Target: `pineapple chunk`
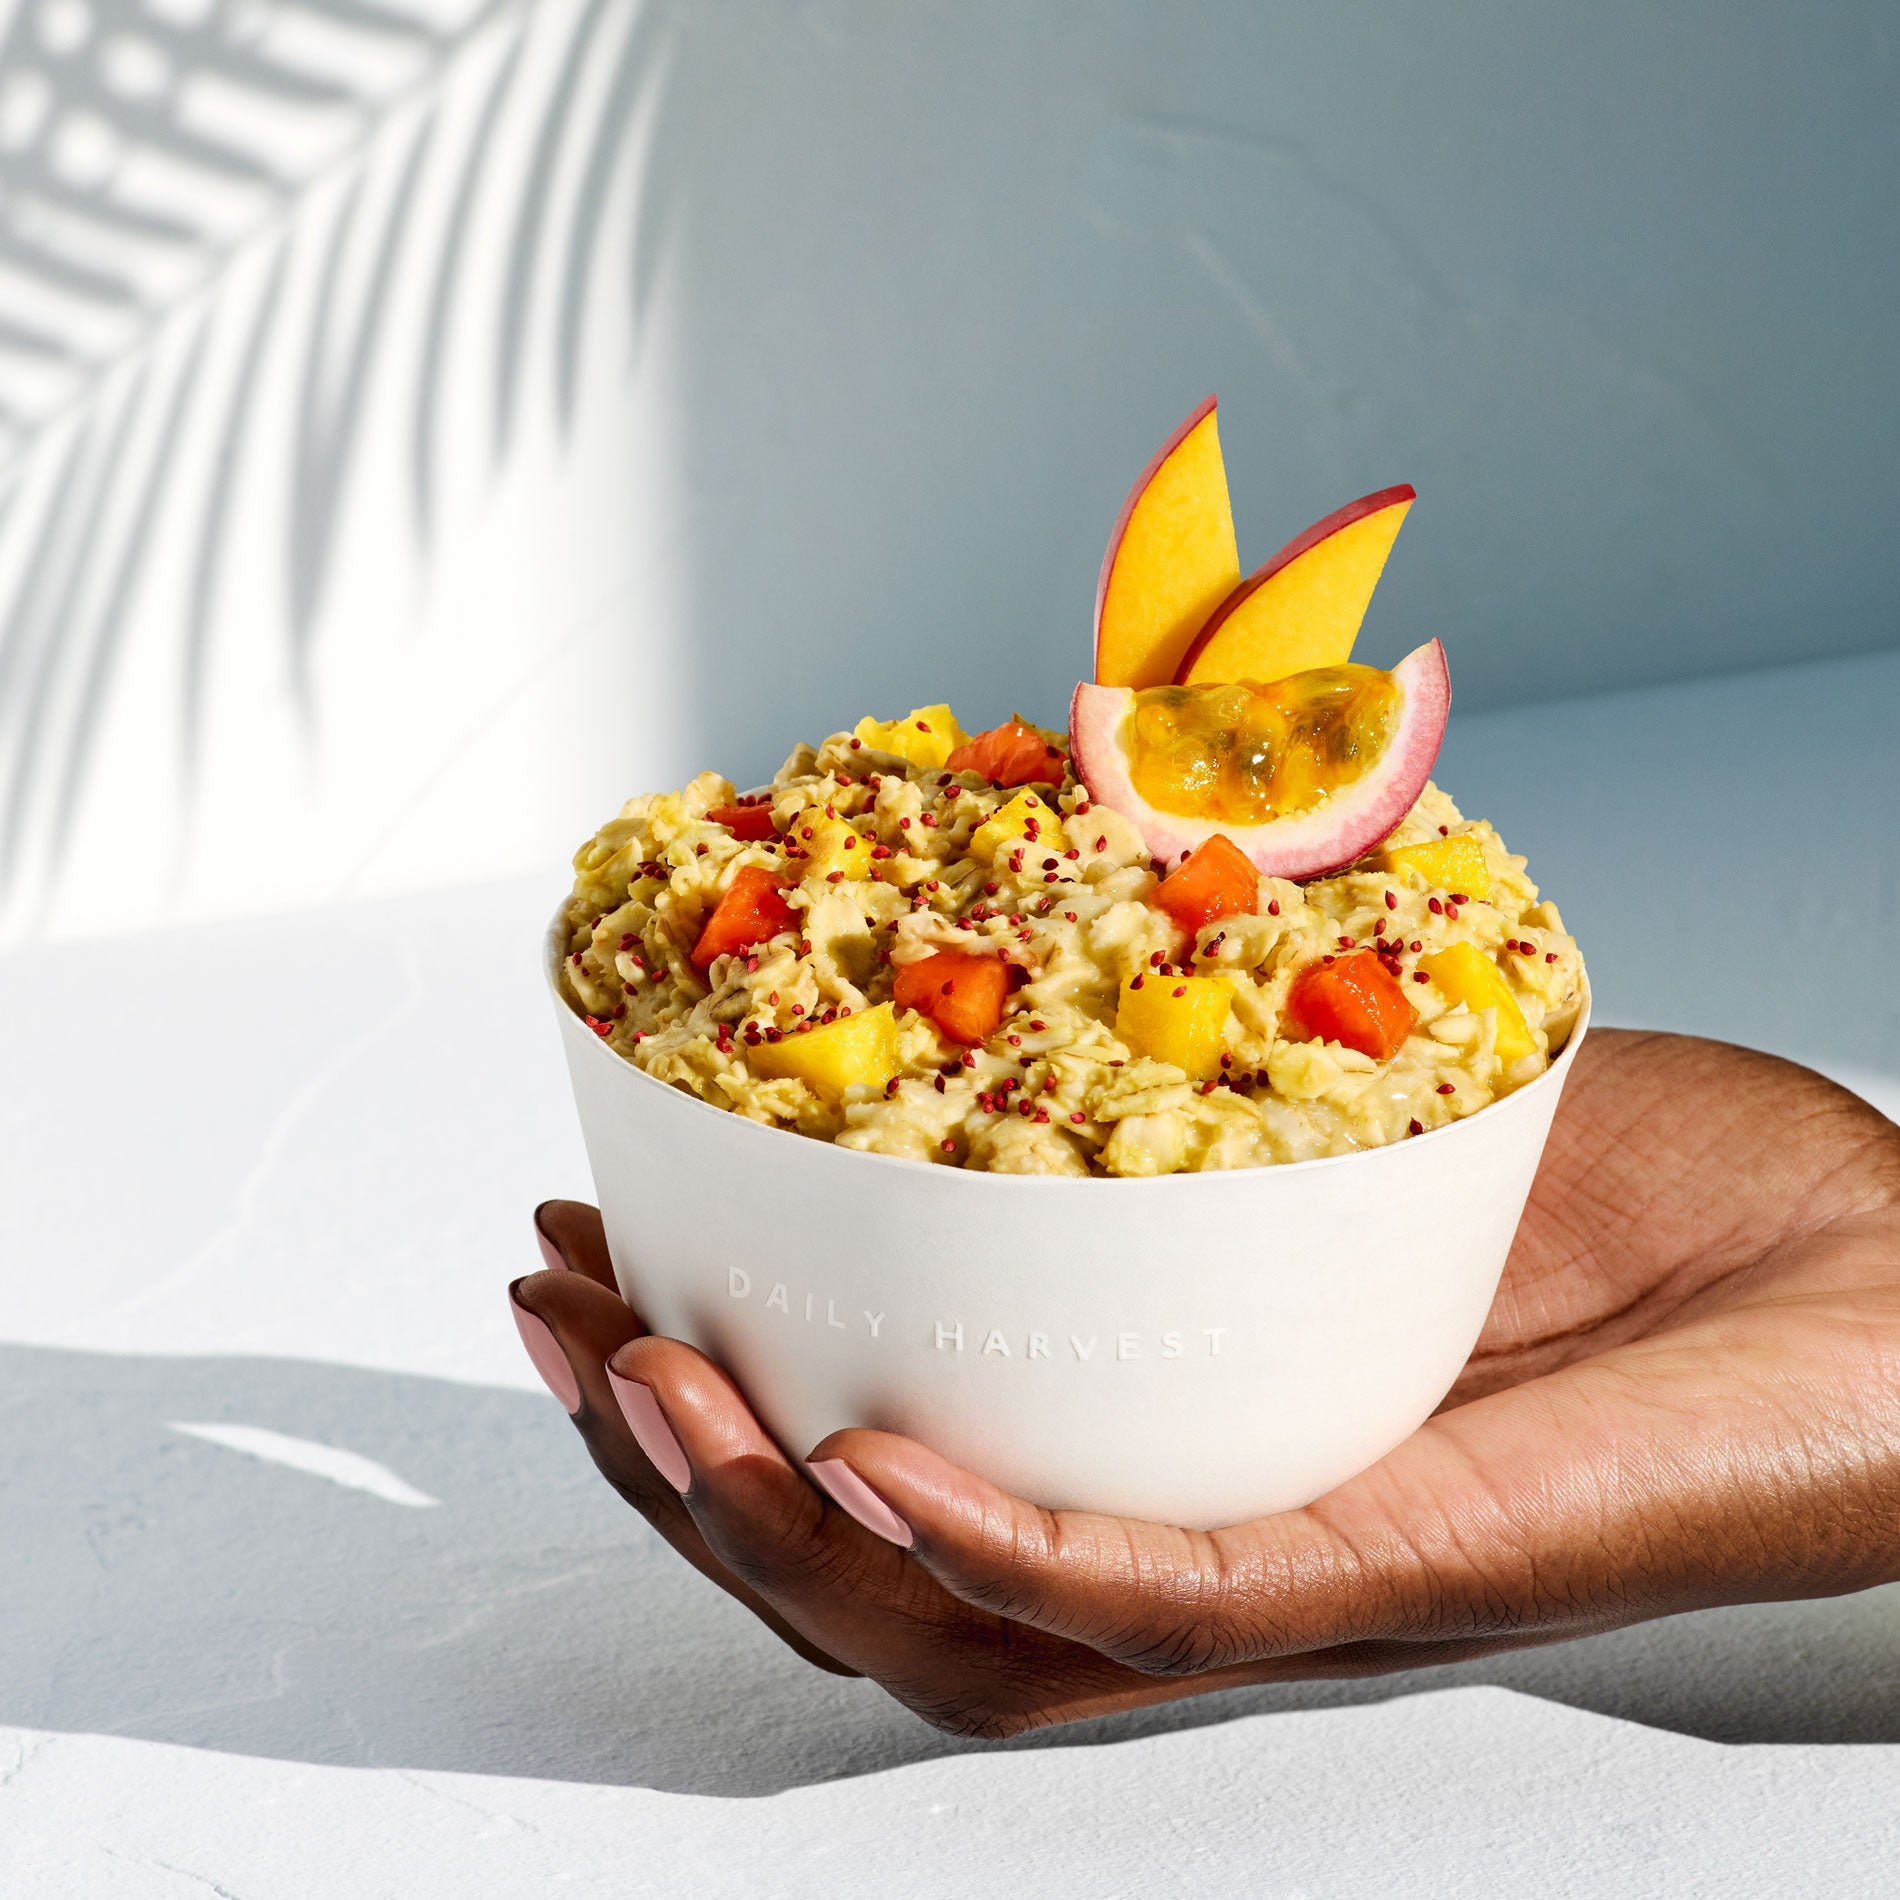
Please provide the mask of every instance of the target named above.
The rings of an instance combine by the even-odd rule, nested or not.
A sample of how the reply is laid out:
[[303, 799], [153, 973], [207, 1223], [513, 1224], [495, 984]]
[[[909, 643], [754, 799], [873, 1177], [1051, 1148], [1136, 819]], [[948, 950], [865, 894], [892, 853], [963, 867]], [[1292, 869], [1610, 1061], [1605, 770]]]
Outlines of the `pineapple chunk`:
[[1023, 791], [995, 812], [973, 832], [970, 842], [971, 853], [988, 862], [1027, 837], [1030, 824], [1035, 821], [1044, 835], [1054, 838], [1060, 824], [1060, 815], [1033, 792]]
[[899, 1036], [893, 1004], [886, 1002], [820, 1027], [793, 1033], [778, 1043], [765, 1043], [746, 1052], [749, 1065], [756, 1075], [797, 1078], [834, 1105], [852, 1085], [882, 1089], [901, 1067]]
[[1506, 1066], [1537, 1052], [1537, 1044], [1509, 985], [1494, 961], [1470, 943], [1459, 943], [1421, 957], [1420, 962], [1439, 991], [1455, 1004], [1462, 1003], [1475, 1014], [1489, 1008], [1496, 1011], [1495, 1051]]
[[1234, 992], [1225, 978], [1169, 977], [1148, 973], [1136, 989], [1133, 979], [1124, 980], [1121, 988], [1115, 1033], [1134, 1053], [1177, 1066], [1195, 1080], [1207, 1080], [1218, 1074], [1226, 1022]]
[[947, 703], [915, 708], [903, 720], [877, 721], [867, 716], [859, 721], [853, 733], [865, 745], [903, 758], [909, 763], [925, 770], [941, 769], [954, 749], [969, 741]]
[[1491, 886], [1480, 842], [1474, 835], [1464, 834], [1388, 849], [1385, 854], [1387, 868], [1396, 873], [1413, 872], [1426, 886], [1483, 900], [1489, 898]]
[[811, 824], [812, 838], [802, 837], [803, 823], [794, 829], [800, 834], [797, 839], [808, 855], [799, 865], [801, 879], [826, 878], [833, 872], [842, 872], [846, 879], [863, 879], [872, 876], [871, 842], [845, 820], [819, 817]]

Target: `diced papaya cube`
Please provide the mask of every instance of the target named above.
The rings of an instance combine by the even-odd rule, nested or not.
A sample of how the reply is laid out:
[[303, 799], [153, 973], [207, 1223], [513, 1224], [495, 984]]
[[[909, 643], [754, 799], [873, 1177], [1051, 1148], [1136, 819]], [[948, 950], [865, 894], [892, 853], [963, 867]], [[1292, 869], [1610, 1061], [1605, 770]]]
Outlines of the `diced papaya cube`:
[[1031, 826], [1053, 838], [1059, 824], [1059, 813], [1033, 792], [1023, 791], [995, 812], [973, 832], [970, 843], [971, 853], [984, 860], [992, 860], [1030, 835]]
[[1003, 1016], [1009, 991], [1008, 967], [997, 957], [946, 949], [897, 969], [893, 992], [897, 1005], [927, 1013], [946, 1036], [965, 1045], [981, 1045], [995, 1030]]
[[1384, 855], [1388, 869], [1398, 873], [1411, 872], [1427, 887], [1487, 900], [1491, 887], [1480, 841], [1470, 833], [1387, 849]]
[[1162, 881], [1149, 900], [1168, 913], [1191, 938], [1207, 924], [1223, 916], [1256, 910], [1259, 896], [1259, 873], [1253, 864], [1225, 835], [1217, 834], [1199, 845], [1188, 858]]
[[1121, 986], [1115, 1033], [1134, 1053], [1175, 1065], [1195, 1080], [1207, 1080], [1218, 1074], [1226, 1021], [1234, 994], [1228, 983], [1220, 978], [1170, 977], [1151, 972], [1125, 980]]
[[1297, 975], [1287, 997], [1286, 1016], [1301, 1039], [1337, 1042], [1380, 1062], [1390, 1059], [1405, 1042], [1416, 1022], [1417, 1012], [1372, 950], [1364, 950], [1329, 961], [1309, 964]]
[[796, 926], [798, 914], [784, 899], [775, 874], [759, 866], [742, 866], [735, 872], [731, 884], [708, 915], [689, 959], [695, 968], [705, 971], [717, 957], [750, 947]]
[[882, 1003], [823, 1025], [792, 1033], [777, 1043], [766, 1042], [746, 1052], [751, 1070], [763, 1076], [796, 1078], [833, 1103], [839, 1102], [848, 1087], [861, 1086], [882, 1089], [900, 1068], [899, 1036], [893, 1005]]
[[1496, 1010], [1495, 1049], [1500, 1060], [1508, 1065], [1537, 1052], [1537, 1044], [1511, 988], [1494, 960], [1466, 941], [1420, 957], [1420, 963], [1440, 992], [1455, 1004], [1462, 1003], [1475, 1014], [1489, 1008]]
[[770, 804], [718, 806], [708, 811], [706, 816], [709, 821], [723, 825], [738, 839], [754, 843], [777, 836]]
[[945, 760], [945, 769], [954, 772], [972, 772], [1000, 786], [1011, 787], [1034, 782], [1060, 785], [1064, 775], [1063, 756], [1032, 727], [1013, 718], [953, 750]]
[[[802, 823], [794, 827], [798, 843], [808, 855], [797, 863], [801, 878], [828, 877], [835, 871], [850, 879], [867, 878], [872, 872], [871, 842], [845, 820], [819, 817], [809, 824]], [[809, 828], [813, 835], [808, 840], [802, 835]]]
[[903, 758], [909, 763], [927, 770], [941, 769], [954, 750], [968, 741], [947, 703], [940, 703], [914, 709], [902, 720], [878, 721], [865, 716], [854, 729], [854, 735], [865, 745]]

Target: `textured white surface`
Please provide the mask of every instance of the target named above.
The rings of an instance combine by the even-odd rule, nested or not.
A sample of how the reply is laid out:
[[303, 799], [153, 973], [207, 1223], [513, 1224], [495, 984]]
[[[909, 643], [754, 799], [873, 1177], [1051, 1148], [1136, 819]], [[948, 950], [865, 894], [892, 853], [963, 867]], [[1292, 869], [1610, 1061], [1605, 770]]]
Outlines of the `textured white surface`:
[[322, 1900], [478, 1894], [489, 1900], [691, 1895], [730, 1900], [797, 1894], [1091, 1900], [1144, 1895], [1310, 1900], [1393, 1894], [1483, 1899], [1540, 1893], [1653, 1900], [1709, 1895], [1824, 1900], [1889, 1892], [1900, 1836], [1891, 1750], [1728, 1749], [1604, 1721], [1489, 1688], [1424, 1695], [1378, 1709], [1259, 1717], [1146, 1742], [982, 1756], [831, 1781], [747, 1801], [464, 1775], [293, 1766], [105, 1738], [0, 1730], [0, 1774], [11, 1768], [1, 1860], [11, 1900], [134, 1899]]
[[[990, 1749], [936, 1737], [870, 1688], [809, 1672], [643, 1533], [599, 1482], [518, 1350], [502, 1288], [536, 1261], [525, 1217], [535, 1199], [588, 1185], [535, 957], [554, 879], [265, 920], [230, 938], [203, 929], [30, 950], [0, 962], [0, 1485], [0, 1890], [13, 1900], [84, 1896], [734, 1893], [1792, 1894], [1875, 1893], [1900, 1844], [1900, 1592], [1730, 1610], [1401, 1679], [1252, 1691]], [[1900, 660], [1884, 659], [1456, 722], [1443, 780], [1523, 847], [1583, 941], [1606, 1017], [1683, 1022], [1858, 1071], [1869, 1092], [1900, 1099], [1900, 1056], [1884, 955], [1899, 887], [1890, 756], [1867, 742], [1900, 724]], [[423, 1511], [177, 1431], [178, 1422], [265, 1435], [375, 1466], [440, 1505]], [[1810, 892], [1773, 930], [1748, 929], [1747, 878]], [[1771, 781], [1746, 739], [1769, 731], [1825, 765]]]

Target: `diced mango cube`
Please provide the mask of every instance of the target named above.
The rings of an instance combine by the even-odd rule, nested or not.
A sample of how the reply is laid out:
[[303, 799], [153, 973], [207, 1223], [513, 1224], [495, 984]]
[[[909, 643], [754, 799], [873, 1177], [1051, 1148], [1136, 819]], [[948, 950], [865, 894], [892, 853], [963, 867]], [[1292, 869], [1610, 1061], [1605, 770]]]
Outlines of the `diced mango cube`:
[[995, 812], [973, 832], [970, 843], [972, 853], [985, 861], [992, 860], [1028, 836], [1032, 823], [1046, 837], [1054, 838], [1060, 823], [1060, 814], [1033, 792], [1023, 791]]
[[1454, 1004], [1462, 1003], [1475, 1014], [1492, 1007], [1496, 1012], [1495, 1048], [1500, 1060], [1507, 1065], [1537, 1052], [1537, 1045], [1516, 998], [1495, 962], [1471, 943], [1458, 943], [1419, 958], [1434, 985]]
[[808, 825], [814, 835], [809, 839], [802, 837], [808, 821], [803, 818], [793, 828], [796, 841], [807, 854], [806, 858], [795, 861], [801, 878], [825, 877], [840, 871], [846, 879], [862, 879], [872, 875], [872, 841], [843, 819], [818, 817]]
[[902, 720], [878, 721], [865, 716], [854, 729], [854, 735], [867, 746], [896, 755], [921, 769], [934, 770], [942, 768], [952, 751], [969, 742], [947, 703], [915, 708]]
[[1169, 977], [1150, 972], [1139, 979], [1126, 979], [1121, 986], [1115, 1033], [1134, 1053], [1179, 1067], [1195, 1080], [1207, 1080], [1218, 1074], [1226, 1022], [1234, 993], [1229, 981], [1223, 978]]
[[1426, 886], [1479, 899], [1488, 899], [1491, 887], [1479, 839], [1468, 833], [1390, 849], [1384, 853], [1387, 867], [1395, 873], [1411, 872]]
[[748, 1051], [749, 1065], [757, 1075], [798, 1078], [830, 1102], [839, 1102], [847, 1088], [858, 1085], [882, 1089], [900, 1067], [899, 1035], [893, 1005], [887, 1002], [809, 1030], [796, 1031], [777, 1043], [766, 1042]]

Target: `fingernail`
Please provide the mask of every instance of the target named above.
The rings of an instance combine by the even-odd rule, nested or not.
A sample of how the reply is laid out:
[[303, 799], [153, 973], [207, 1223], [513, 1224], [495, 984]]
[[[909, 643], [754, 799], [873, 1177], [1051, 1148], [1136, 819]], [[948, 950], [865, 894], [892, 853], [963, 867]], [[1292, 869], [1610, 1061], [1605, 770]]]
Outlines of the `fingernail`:
[[533, 1218], [537, 1241], [546, 1266], [553, 1271], [567, 1271], [567, 1264], [560, 1251], [543, 1228], [542, 1221], [545, 1210], [544, 1206], [536, 1208]]
[[689, 1462], [650, 1388], [640, 1381], [625, 1378], [609, 1367], [608, 1376], [628, 1426], [644, 1454], [667, 1482], [684, 1495], [691, 1486], [692, 1475]]
[[910, 1526], [843, 1459], [828, 1459], [808, 1463], [806, 1468], [837, 1505], [867, 1530], [901, 1548], [910, 1548], [914, 1541]]
[[544, 1321], [521, 1305], [510, 1288], [510, 1305], [524, 1346], [532, 1362], [551, 1392], [572, 1416], [579, 1412], [581, 1401], [577, 1378], [551, 1330]]

